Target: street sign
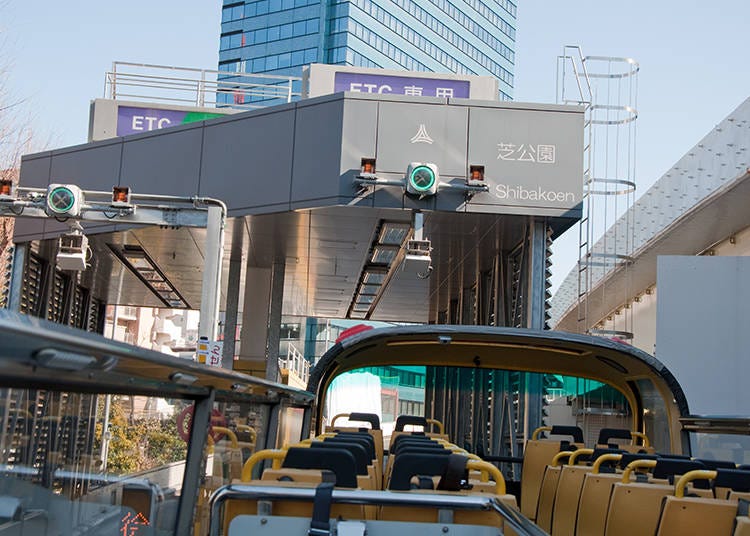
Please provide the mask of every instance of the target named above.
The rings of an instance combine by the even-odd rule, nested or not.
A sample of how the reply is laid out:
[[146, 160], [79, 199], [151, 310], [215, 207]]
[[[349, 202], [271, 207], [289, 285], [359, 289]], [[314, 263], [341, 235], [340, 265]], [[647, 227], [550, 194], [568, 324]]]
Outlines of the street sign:
[[221, 367], [222, 363], [223, 341], [209, 341], [207, 337], [200, 337], [197, 346], [196, 358], [199, 363], [202, 363], [210, 366]]
[[498, 81], [495, 77], [424, 72], [408, 72], [391, 70], [335, 65], [313, 64], [303, 69], [303, 97], [307, 98], [345, 91], [357, 93], [382, 94], [440, 98], [466, 98], [482, 100], [498, 100], [499, 92]]

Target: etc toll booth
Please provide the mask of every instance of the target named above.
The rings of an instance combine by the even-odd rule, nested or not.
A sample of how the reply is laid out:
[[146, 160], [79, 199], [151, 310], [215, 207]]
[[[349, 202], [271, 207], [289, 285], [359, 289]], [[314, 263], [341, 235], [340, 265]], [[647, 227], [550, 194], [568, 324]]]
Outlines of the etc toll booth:
[[[308, 80], [306, 100], [195, 121], [25, 156], [21, 165], [20, 186], [45, 191], [53, 185], [75, 185], [85, 200], [89, 192], [126, 188], [133, 195], [211, 198], [225, 202], [227, 210], [222, 239], [223, 256], [217, 280], [218, 339], [223, 340], [221, 366], [269, 377], [276, 376], [283, 326], [289, 318], [368, 320], [545, 328], [551, 241], [581, 218], [584, 109], [577, 106], [500, 102], [491, 83], [469, 80], [468, 99], [460, 79], [434, 80], [424, 73], [374, 73], [367, 70], [356, 76], [345, 68], [322, 81]], [[87, 243], [86, 256], [58, 266], [58, 238], [69, 230], [62, 218], [17, 219], [15, 237], [23, 283], [15, 286], [16, 303], [28, 313], [68, 321], [84, 294], [92, 315], [110, 304], [197, 310], [202, 306], [207, 229], [185, 225], [130, 225], [116, 220], [87, 222], [84, 209], [79, 222]], [[453, 88], [453, 97], [424, 94], [439, 88]], [[423, 95], [406, 94], [406, 87], [423, 87]], [[542, 412], [529, 408], [530, 427]], [[343, 85], [360, 91], [335, 92]], [[91, 329], [101, 329], [102, 322], [92, 322]], [[157, 273], [158, 287], [148, 279]]]

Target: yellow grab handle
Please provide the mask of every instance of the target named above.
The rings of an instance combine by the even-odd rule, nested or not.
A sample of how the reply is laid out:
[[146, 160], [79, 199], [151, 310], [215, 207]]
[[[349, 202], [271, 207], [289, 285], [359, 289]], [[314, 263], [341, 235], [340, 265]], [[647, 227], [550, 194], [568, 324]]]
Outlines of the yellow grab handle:
[[467, 461], [466, 468], [470, 471], [480, 471], [481, 475], [481, 481], [485, 482], [489, 481], [489, 476], [492, 476], [495, 481], [495, 493], [498, 495], [506, 495], [506, 484], [503, 475], [497, 467], [487, 462], [470, 459]]
[[552, 428], [551, 426], [544, 426], [538, 428], [533, 431], [531, 438], [531, 440], [536, 440], [538, 439], [538, 435], [542, 432], [551, 432]]
[[642, 443], [642, 446], [646, 447], [650, 447], [650, 442], [648, 438], [645, 433], [631, 431], [631, 435], [633, 442], [634, 445], [638, 444], [637, 443], [637, 439], [641, 439]]
[[435, 425], [438, 429], [438, 433], [442, 435], [444, 435], [444, 426], [442, 422], [437, 420], [428, 418], [426, 421], [429, 426], [430, 424]]
[[692, 470], [681, 476], [675, 485], [675, 497], [680, 498], [684, 497], [685, 488], [689, 482], [700, 479], [715, 479], [717, 475], [717, 471], [705, 470]]
[[225, 427], [217, 426], [212, 426], [212, 431], [225, 434], [229, 437], [231, 446], [233, 448], [239, 448], [238, 440], [236, 434], [230, 429]]
[[274, 461], [273, 466], [274, 470], [280, 468], [280, 463], [284, 458], [286, 454], [286, 450], [266, 449], [268, 450], [262, 450], [252, 454], [243, 466], [241, 476], [241, 482], [249, 482], [252, 478], [252, 471], [256, 463], [262, 460], [270, 459]]
[[638, 459], [640, 460], [635, 460], [628, 465], [623, 472], [621, 482], [624, 483], [629, 483], [631, 474], [635, 469], [644, 468], [652, 468], [656, 466], [657, 460], [645, 459]]
[[622, 458], [622, 454], [607, 453], [609, 454], [604, 454], [598, 457], [595, 461], [593, 465], [592, 472], [594, 474], [598, 474], [600, 467], [604, 462], [609, 461], [618, 461]]
[[340, 418], [348, 418], [350, 414], [348, 413], [342, 413], [335, 415], [331, 421], [331, 425], [329, 426], [333, 427], [335, 423], [336, 420]]
[[576, 465], [577, 458], [582, 455], [590, 455], [594, 453], [594, 449], [586, 448], [578, 449], [571, 454], [569, 458], [568, 465]]
[[555, 467], [561, 465], [561, 461], [563, 458], [567, 458], [571, 456], [573, 452], [574, 451], [563, 451], [558, 453], [554, 456], [552, 460], [551, 465]]

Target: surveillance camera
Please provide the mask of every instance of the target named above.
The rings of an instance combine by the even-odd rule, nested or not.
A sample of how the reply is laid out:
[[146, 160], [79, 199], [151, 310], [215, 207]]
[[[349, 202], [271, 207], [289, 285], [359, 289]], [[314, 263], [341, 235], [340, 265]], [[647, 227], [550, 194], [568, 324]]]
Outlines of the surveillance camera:
[[63, 235], [59, 238], [56, 260], [57, 267], [62, 270], [82, 271], [86, 269], [86, 260], [88, 252], [88, 238], [83, 234], [74, 232]]
[[430, 253], [432, 248], [429, 240], [410, 240], [407, 244], [406, 254], [402, 263], [402, 269], [407, 272], [414, 273], [420, 278], [425, 279], [430, 276], [433, 269], [432, 266]]

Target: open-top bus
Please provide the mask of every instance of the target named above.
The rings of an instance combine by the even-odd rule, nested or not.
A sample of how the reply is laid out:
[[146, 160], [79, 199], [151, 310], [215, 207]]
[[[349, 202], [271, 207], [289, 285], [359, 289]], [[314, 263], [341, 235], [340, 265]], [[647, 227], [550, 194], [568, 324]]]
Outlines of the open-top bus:
[[[749, 519], [743, 505], [750, 492], [750, 475], [746, 470], [748, 420], [694, 417], [676, 379], [655, 358], [619, 342], [568, 334], [499, 328], [456, 326], [410, 326], [360, 332], [335, 344], [313, 369], [307, 391], [141, 349], [31, 317], [0, 311], [0, 464], [0, 535], [177, 535], [302, 534], [322, 535], [438, 534], [747, 534]], [[525, 434], [523, 452], [514, 451], [514, 399], [536, 400], [548, 413], [542, 426]], [[372, 380], [358, 397], [343, 397], [336, 391], [360, 378]], [[359, 399], [370, 398], [379, 409], [367, 412]], [[351, 400], [351, 411], [339, 411], [342, 400]]]

